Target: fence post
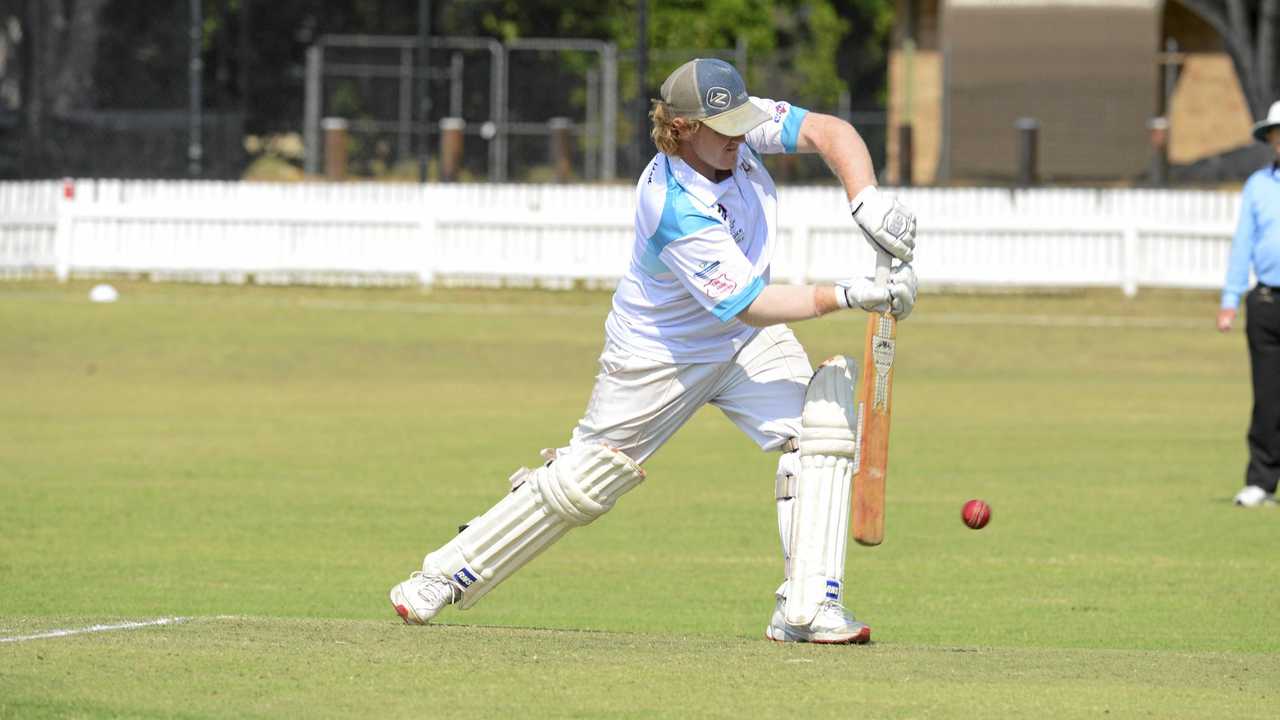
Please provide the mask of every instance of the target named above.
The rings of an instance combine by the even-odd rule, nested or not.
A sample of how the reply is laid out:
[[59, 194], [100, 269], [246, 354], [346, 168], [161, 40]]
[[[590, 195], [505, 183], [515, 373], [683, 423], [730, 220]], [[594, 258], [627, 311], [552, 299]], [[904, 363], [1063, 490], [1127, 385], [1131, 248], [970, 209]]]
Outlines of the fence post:
[[63, 178], [61, 198], [57, 205], [57, 214], [55, 227], [54, 246], [55, 276], [59, 282], [66, 282], [69, 278], [71, 254], [71, 229], [72, 225], [71, 216], [72, 204], [75, 198], [75, 184], [73, 178]]
[[615, 180], [616, 174], [617, 110], [618, 97], [617, 50], [615, 43], [603, 43], [602, 58], [602, 82], [603, 96], [601, 101], [603, 114], [601, 135], [602, 139], [600, 160], [601, 164], [600, 179], [607, 181]]
[[309, 46], [306, 52], [305, 87], [303, 128], [305, 153], [304, 172], [309, 176], [313, 176], [319, 172], [320, 143], [319, 132], [321, 117], [321, 104], [323, 52], [321, 44]]
[[913, 137], [913, 126], [908, 123], [898, 125], [898, 186], [903, 187], [909, 187], [913, 185], [913, 160], [914, 156]]
[[1122, 243], [1122, 289], [1125, 296], [1129, 298], [1135, 297], [1138, 291], [1138, 278], [1141, 266], [1139, 239], [1139, 234], [1136, 226], [1131, 225], [1124, 227]]
[[324, 162], [326, 179], [333, 181], [344, 179], [346, 174], [348, 147], [348, 123], [344, 118], [330, 117], [322, 120], [322, 126], [324, 133]]
[[1023, 117], [1016, 121], [1015, 126], [1018, 132], [1018, 184], [1023, 187], [1034, 186], [1038, 181], [1038, 136], [1041, 124], [1035, 118]]
[[440, 145], [439, 156], [441, 181], [451, 182], [456, 180], [460, 171], [464, 142], [465, 121], [459, 117], [445, 117], [440, 120]]
[[1168, 181], [1169, 165], [1168, 149], [1170, 124], [1168, 118], [1161, 116], [1150, 118], [1148, 127], [1152, 149], [1152, 157], [1149, 172], [1149, 179], [1151, 184], [1158, 187], [1166, 185]]
[[550, 138], [550, 159], [556, 181], [562, 183], [568, 182], [572, 177], [572, 150], [571, 119], [564, 117], [554, 117], [549, 119], [548, 123]]

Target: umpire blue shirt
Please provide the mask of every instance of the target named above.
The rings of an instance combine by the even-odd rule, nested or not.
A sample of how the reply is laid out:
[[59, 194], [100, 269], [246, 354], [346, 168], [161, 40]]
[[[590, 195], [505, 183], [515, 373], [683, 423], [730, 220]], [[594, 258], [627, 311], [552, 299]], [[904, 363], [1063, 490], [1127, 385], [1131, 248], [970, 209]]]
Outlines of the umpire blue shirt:
[[1273, 164], [1254, 173], [1244, 185], [1239, 223], [1232, 242], [1227, 274], [1221, 301], [1221, 309], [1236, 309], [1248, 286], [1251, 264], [1260, 283], [1274, 287], [1280, 287], [1280, 163]]

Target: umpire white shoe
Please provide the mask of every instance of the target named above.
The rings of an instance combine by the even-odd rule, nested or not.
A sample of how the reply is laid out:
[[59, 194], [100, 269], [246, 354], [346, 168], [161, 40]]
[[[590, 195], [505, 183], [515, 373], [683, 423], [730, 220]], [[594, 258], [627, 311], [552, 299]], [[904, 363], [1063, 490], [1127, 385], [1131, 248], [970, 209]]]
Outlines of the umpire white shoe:
[[828, 600], [822, 603], [813, 621], [805, 626], [797, 626], [788, 624], [785, 619], [785, 598], [779, 595], [771, 621], [765, 632], [766, 638], [778, 642], [805, 642], [823, 644], [867, 644], [871, 637], [871, 628], [855, 619], [853, 615], [838, 602]]
[[425, 625], [446, 605], [453, 603], [462, 595], [457, 587], [445, 577], [438, 575], [428, 575], [416, 570], [406, 581], [400, 583], [392, 588], [389, 595], [391, 604], [406, 624]]
[[1266, 492], [1263, 488], [1253, 485], [1247, 485], [1234, 496], [1233, 502], [1235, 505], [1243, 507], [1259, 507], [1265, 505], [1275, 504], [1274, 496]]

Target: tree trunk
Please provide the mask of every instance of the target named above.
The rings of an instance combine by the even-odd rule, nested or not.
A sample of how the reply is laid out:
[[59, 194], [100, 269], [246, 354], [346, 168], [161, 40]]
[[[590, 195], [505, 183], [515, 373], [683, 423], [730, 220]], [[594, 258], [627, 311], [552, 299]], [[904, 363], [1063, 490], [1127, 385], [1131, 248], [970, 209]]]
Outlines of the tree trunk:
[[66, 114], [72, 110], [93, 106], [93, 68], [96, 55], [99, 26], [98, 14], [108, 0], [51, 0], [43, 3], [35, 3], [35, 31], [43, 36], [36, 62], [45, 81], [39, 90], [47, 110], [56, 115]]
[[[1255, 117], [1265, 113], [1267, 105], [1266, 96], [1273, 94], [1274, 88], [1263, 85], [1258, 61], [1262, 55], [1275, 55], [1274, 41], [1255, 50], [1248, 8], [1243, 0], [1177, 0], [1185, 7], [1203, 19], [1222, 36], [1225, 48], [1232, 60], [1243, 93], [1251, 113]], [[1264, 5], [1275, 6], [1275, 0], [1263, 0]]]
[[23, 60], [27, 86], [23, 101], [25, 120], [24, 139], [22, 146], [23, 165], [41, 166], [45, 157], [56, 150], [57, 141], [50, 132], [49, 120], [74, 110], [93, 106], [93, 70], [96, 57], [99, 28], [98, 15], [109, 0], [27, 0], [24, 7], [24, 44], [29, 44]]
[[32, 0], [27, 4], [33, 50], [32, 57], [34, 66], [30, 69], [36, 81], [32, 88], [32, 111], [38, 116], [46, 113], [63, 114], [77, 108], [91, 107], [93, 103], [92, 91], [93, 69], [97, 49], [98, 31], [98, 14], [108, 0]]
[[1263, 106], [1255, 113], [1255, 117], [1262, 117], [1270, 103], [1280, 100], [1280, 83], [1277, 83], [1277, 51], [1276, 44], [1280, 37], [1280, 0], [1263, 0], [1259, 10], [1257, 39], [1257, 62], [1260, 88], [1262, 93]]

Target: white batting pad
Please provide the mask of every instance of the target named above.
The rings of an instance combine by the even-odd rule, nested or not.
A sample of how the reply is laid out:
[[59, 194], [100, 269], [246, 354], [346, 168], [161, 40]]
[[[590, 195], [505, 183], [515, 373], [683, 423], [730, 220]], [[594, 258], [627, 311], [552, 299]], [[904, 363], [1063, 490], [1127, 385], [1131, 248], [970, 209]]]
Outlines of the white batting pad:
[[508, 576], [538, 555], [573, 527], [588, 524], [612, 508], [617, 499], [644, 480], [644, 471], [626, 455], [602, 445], [583, 445], [571, 449], [552, 463], [524, 473], [522, 483], [440, 549], [426, 556], [423, 566], [424, 573], [448, 575], [463, 591], [457, 607], [467, 609]]
[[808, 385], [803, 412], [800, 441], [800, 472], [796, 483], [791, 526], [790, 565], [785, 611], [786, 622], [793, 625], [806, 625], [812, 622], [822, 602], [828, 600], [840, 601], [842, 595], [850, 510], [850, 493], [856, 446], [854, 407], [854, 379], [857, 373], [856, 363], [847, 356], [835, 356], [820, 366]]

